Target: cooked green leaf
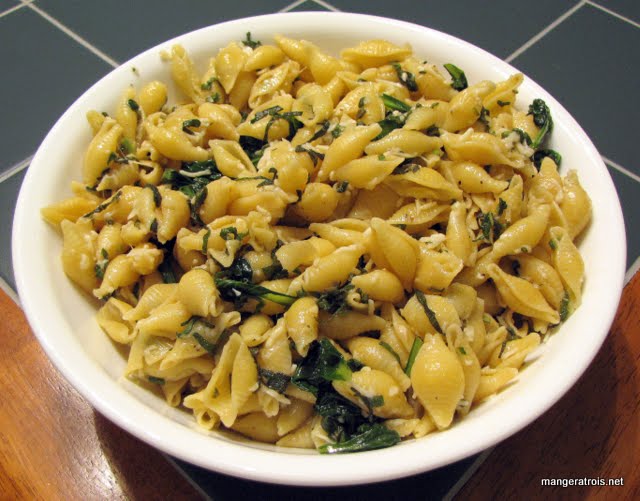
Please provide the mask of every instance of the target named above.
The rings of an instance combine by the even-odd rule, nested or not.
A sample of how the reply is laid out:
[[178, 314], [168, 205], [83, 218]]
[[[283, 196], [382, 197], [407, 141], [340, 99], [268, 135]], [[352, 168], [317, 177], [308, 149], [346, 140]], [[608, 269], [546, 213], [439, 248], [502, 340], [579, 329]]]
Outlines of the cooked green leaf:
[[216, 277], [215, 283], [219, 291], [227, 296], [234, 298], [241, 296], [250, 297], [261, 300], [267, 300], [285, 306], [290, 306], [297, 298], [289, 295], [273, 291], [262, 286], [256, 284]]
[[553, 129], [553, 122], [550, 110], [544, 100], [540, 99], [534, 99], [528, 110], [528, 115], [532, 115], [534, 123], [539, 129], [538, 134], [531, 144], [532, 149], [537, 149], [542, 143], [547, 135], [552, 133]]
[[251, 32], [247, 32], [246, 35], [245, 40], [242, 40], [243, 45], [244, 45], [251, 48], [251, 49], [255, 49], [261, 45], [262, 45], [261, 41], [253, 40], [252, 40], [251, 36]]
[[307, 355], [298, 365], [294, 374], [291, 379], [292, 383], [304, 390], [312, 393], [317, 396], [320, 387], [322, 383], [336, 380], [349, 381], [352, 375], [352, 371], [340, 353], [326, 337], [313, 342], [310, 346]]
[[561, 154], [552, 149], [541, 149], [536, 151], [531, 158], [532, 161], [537, 170], [540, 170], [541, 165], [544, 158], [548, 157], [553, 160], [557, 167], [560, 167], [562, 160]]
[[409, 376], [411, 375], [411, 371], [419, 351], [423, 344], [423, 340], [416, 336], [412, 345], [404, 372]]
[[406, 88], [412, 92], [418, 91], [418, 86], [416, 82], [414, 74], [403, 69], [399, 63], [393, 63], [392, 66], [396, 72], [397, 76], [400, 81]]
[[396, 98], [388, 94], [382, 94], [381, 98], [386, 108], [393, 111], [399, 111], [403, 113], [409, 112], [411, 110], [411, 106]]
[[283, 395], [288, 385], [292, 377], [280, 372], [276, 372], [263, 368], [259, 368], [259, 374], [261, 382], [266, 386], [271, 389]]
[[449, 63], [443, 65], [452, 78], [451, 86], [456, 90], [461, 91], [467, 88], [468, 84], [466, 76], [464, 72], [459, 68], [453, 64]]
[[392, 430], [379, 423], [368, 425], [362, 425], [356, 434], [352, 435], [349, 439], [333, 443], [325, 444], [319, 447], [319, 452], [323, 454], [342, 453], [349, 453], [380, 449], [392, 446], [400, 442], [400, 435], [394, 430]]

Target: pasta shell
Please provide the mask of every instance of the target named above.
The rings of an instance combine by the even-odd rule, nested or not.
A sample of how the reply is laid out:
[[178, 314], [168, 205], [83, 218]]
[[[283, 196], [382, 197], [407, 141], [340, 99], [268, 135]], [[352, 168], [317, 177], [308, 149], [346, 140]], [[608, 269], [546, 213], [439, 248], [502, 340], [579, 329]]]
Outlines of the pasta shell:
[[463, 369], [457, 356], [448, 349], [441, 335], [425, 335], [425, 341], [417, 355], [411, 371], [411, 381], [415, 395], [440, 430], [450, 427], [457, 407], [464, 394], [465, 384], [465, 378]]

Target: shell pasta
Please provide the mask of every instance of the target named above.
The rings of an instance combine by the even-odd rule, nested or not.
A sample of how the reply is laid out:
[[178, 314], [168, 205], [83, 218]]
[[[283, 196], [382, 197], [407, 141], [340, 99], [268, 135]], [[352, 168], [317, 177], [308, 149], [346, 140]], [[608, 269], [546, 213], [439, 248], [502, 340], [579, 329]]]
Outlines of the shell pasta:
[[434, 65], [413, 54], [411, 47], [382, 40], [368, 40], [334, 55], [309, 42], [276, 35], [270, 45], [247, 35], [212, 54], [205, 68], [198, 68], [181, 45], [161, 54], [179, 95], [164, 82], [152, 81], [124, 89], [111, 114], [88, 111], [87, 118], [93, 134], [68, 198], [42, 209], [42, 217], [62, 234], [62, 269], [75, 285], [101, 302], [96, 323], [116, 343], [129, 347], [125, 376], [162, 394], [168, 405], [191, 411], [198, 425], [208, 430], [220, 429], [279, 446], [316, 449], [322, 453], [354, 452], [386, 447], [450, 427], [481, 402], [511, 384], [539, 344], [580, 305], [585, 268], [576, 241], [589, 226], [592, 205], [574, 170], [560, 171], [561, 155], [545, 146], [554, 128], [550, 109], [538, 98], [521, 110], [515, 103], [524, 76], [516, 74], [501, 82], [467, 82], [464, 71], [452, 64]]

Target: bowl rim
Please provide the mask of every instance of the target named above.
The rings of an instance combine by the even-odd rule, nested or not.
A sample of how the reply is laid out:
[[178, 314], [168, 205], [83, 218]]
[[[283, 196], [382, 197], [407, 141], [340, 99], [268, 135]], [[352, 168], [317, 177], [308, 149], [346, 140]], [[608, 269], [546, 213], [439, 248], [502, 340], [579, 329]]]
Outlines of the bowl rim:
[[[230, 475], [263, 482], [307, 486], [327, 486], [352, 485], [389, 480], [417, 474], [443, 466], [480, 452], [512, 435], [532, 422], [558, 401], [579, 378], [598, 352], [613, 320], [622, 290], [626, 257], [626, 242], [621, 208], [610, 176], [604, 187], [617, 202], [609, 212], [613, 250], [609, 264], [611, 277], [609, 298], [599, 317], [593, 321], [593, 330], [599, 334], [575, 360], [567, 377], [547, 380], [556, 382], [552, 392], [540, 393], [528, 399], [516, 393], [509, 396], [510, 402], [524, 404], [528, 411], [506, 422], [498, 429], [486, 430], [469, 443], [450, 446], [447, 442], [447, 432], [432, 434], [427, 449], [425, 439], [403, 442], [391, 448], [349, 455], [288, 454], [220, 440], [178, 423], [152, 409], [136, 398], [89, 360], [88, 354], [78, 345], [60, 346], [49, 330], [48, 312], [37, 300], [38, 283], [30, 269], [28, 246], [34, 241], [28, 226], [29, 199], [39, 169], [46, 163], [46, 156], [68, 117], [90, 96], [107, 84], [112, 77], [152, 54], [157, 55], [164, 47], [212, 32], [212, 50], [218, 47], [214, 30], [235, 29], [243, 34], [247, 26], [257, 26], [262, 31], [266, 25], [288, 22], [369, 23], [388, 26], [409, 32], [424, 32], [488, 59], [510, 73], [520, 71], [481, 48], [434, 29], [394, 19], [370, 15], [339, 12], [288, 12], [237, 19], [201, 28], [161, 43], [124, 62], [93, 85], [69, 107], [48, 133], [35, 155], [23, 181], [15, 211], [12, 239], [13, 266], [22, 307], [35, 334], [51, 361], [69, 382], [93, 407], [110, 420], [140, 439], [172, 456], [208, 469]], [[527, 76], [525, 80], [546, 99], [551, 97], [555, 117], [562, 116], [562, 120], [607, 173], [606, 166], [586, 134], [559, 102]], [[436, 451], [436, 457], [423, 457], [426, 450]], [[201, 451], [205, 445], [213, 446], [215, 453]], [[420, 459], [407, 465], [407, 457]], [[476, 425], [467, 431], [482, 432]]]

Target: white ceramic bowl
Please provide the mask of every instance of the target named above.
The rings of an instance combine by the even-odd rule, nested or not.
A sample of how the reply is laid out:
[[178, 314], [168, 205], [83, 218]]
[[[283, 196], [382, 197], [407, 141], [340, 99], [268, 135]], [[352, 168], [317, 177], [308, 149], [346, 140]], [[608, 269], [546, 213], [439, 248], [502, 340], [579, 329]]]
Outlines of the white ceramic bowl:
[[544, 98], [552, 110], [555, 126], [551, 146], [563, 154], [563, 169], [575, 168], [593, 203], [593, 222], [579, 245], [587, 268], [583, 304], [537, 353], [539, 357], [519, 375], [516, 383], [474, 410], [448, 430], [382, 450], [346, 455], [320, 455], [314, 452], [294, 451], [234, 440], [220, 433], [206, 433], [197, 429], [190, 415], [166, 406], [163, 400], [120, 377], [126, 362], [94, 320], [97, 306], [77, 292], [63, 273], [60, 261], [61, 237], [41, 219], [38, 209], [61, 199], [69, 190], [69, 180], [79, 179], [83, 153], [91, 137], [84, 115], [88, 109], [112, 110], [123, 88], [130, 84], [139, 85], [151, 79], [169, 80], [168, 65], [160, 61], [159, 52], [178, 42], [200, 63], [219, 48], [251, 31], [254, 38], [268, 42], [275, 33], [307, 39], [335, 53], [362, 40], [381, 37], [396, 43], [410, 42], [416, 54], [438, 63], [452, 62], [464, 70], [471, 83], [484, 79], [500, 81], [517, 70], [477, 47], [436, 31], [404, 22], [376, 17], [339, 13], [294, 13], [269, 15], [233, 21], [198, 30], [162, 44], [139, 55], [107, 75], [79, 98], [55, 124], [36, 154], [24, 180], [15, 212], [13, 239], [14, 268], [21, 302], [34, 331], [51, 360], [69, 381], [101, 413], [142, 440], [178, 458], [223, 473], [266, 482], [303, 485], [343, 485], [380, 481], [411, 475], [439, 467], [486, 449], [523, 428], [552, 406], [578, 379], [596, 354], [610, 327], [622, 289], [626, 247], [622, 214], [614, 186], [599, 155], [585, 133], [560, 103], [527, 77], [517, 99], [522, 110], [536, 97]]

